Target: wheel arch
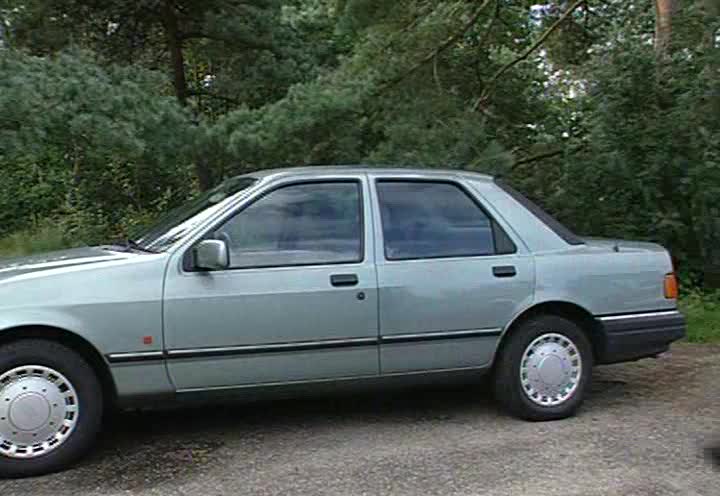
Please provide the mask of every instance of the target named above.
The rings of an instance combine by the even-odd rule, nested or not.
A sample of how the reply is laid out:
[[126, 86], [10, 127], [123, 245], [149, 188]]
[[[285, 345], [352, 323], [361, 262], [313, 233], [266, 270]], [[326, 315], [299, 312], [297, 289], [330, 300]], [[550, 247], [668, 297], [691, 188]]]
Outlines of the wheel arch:
[[83, 337], [76, 333], [63, 328], [49, 325], [33, 325], [19, 325], [4, 329], [0, 333], [0, 346], [25, 339], [39, 339], [51, 341], [61, 344], [78, 353], [94, 370], [102, 387], [104, 401], [109, 408], [117, 403], [117, 389], [109, 365], [103, 356], [93, 344]]
[[517, 314], [505, 328], [499, 339], [493, 362], [496, 362], [495, 358], [499, 355], [508, 340], [507, 337], [517, 328], [529, 320], [539, 315], [552, 315], [564, 318], [573, 322], [581, 328], [591, 342], [595, 362], [602, 356], [604, 348], [604, 331], [599, 321], [584, 307], [576, 303], [560, 300], [553, 300], [537, 303]]

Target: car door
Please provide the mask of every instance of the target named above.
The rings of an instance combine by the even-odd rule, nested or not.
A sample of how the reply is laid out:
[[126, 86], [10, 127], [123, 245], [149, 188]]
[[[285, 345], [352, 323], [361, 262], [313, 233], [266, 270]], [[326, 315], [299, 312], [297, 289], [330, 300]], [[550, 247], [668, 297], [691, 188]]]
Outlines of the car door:
[[475, 194], [458, 181], [387, 177], [375, 177], [374, 186], [376, 215], [381, 221], [376, 228], [378, 268], [381, 370], [383, 374], [428, 370], [480, 367], [490, 362], [503, 328], [532, 297], [534, 282], [533, 259], [520, 243], [513, 240], [499, 222], [492, 218]]
[[164, 308], [165, 343], [168, 371], [176, 387], [180, 390], [281, 383], [373, 375], [378, 374], [377, 288], [373, 252], [365, 244], [373, 237], [366, 220], [370, 218], [366, 179], [358, 177], [284, 183], [263, 191], [203, 236], [223, 240], [229, 245], [230, 269], [202, 272], [170, 266], [166, 281]]

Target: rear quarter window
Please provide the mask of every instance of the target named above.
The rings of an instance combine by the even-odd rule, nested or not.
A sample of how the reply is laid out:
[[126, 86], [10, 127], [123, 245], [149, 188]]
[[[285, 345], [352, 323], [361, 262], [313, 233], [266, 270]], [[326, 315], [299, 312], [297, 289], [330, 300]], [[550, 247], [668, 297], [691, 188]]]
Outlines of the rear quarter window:
[[529, 199], [502, 180], [496, 178], [495, 182], [501, 189], [521, 205], [562, 239], [567, 243], [571, 245], [582, 245], [586, 243], [568, 228]]

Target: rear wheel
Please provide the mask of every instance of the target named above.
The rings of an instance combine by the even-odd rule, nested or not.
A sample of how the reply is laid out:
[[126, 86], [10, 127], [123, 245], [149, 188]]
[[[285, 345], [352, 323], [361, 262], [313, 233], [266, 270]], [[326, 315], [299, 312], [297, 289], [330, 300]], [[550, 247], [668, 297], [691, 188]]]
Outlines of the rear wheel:
[[551, 420], [564, 418], [573, 415], [580, 406], [590, 383], [593, 360], [591, 344], [585, 334], [575, 323], [557, 316], [543, 315], [531, 319], [513, 329], [499, 355], [494, 378], [495, 393], [498, 400], [508, 412], [517, 417], [529, 420]]
[[0, 347], [0, 476], [19, 477], [43, 474], [67, 467], [88, 451], [100, 427], [103, 407], [102, 389], [94, 371], [80, 355], [58, 343], [34, 339], [19, 341]]

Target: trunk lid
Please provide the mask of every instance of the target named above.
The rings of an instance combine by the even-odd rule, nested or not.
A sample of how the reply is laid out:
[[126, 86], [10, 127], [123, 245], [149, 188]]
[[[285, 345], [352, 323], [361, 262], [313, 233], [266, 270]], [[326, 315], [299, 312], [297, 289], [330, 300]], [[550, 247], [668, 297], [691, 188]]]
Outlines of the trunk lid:
[[658, 244], [650, 242], [635, 241], [631, 241], [619, 239], [603, 238], [588, 237], [583, 239], [587, 247], [594, 251], [617, 252], [666, 252], [665, 248]]

